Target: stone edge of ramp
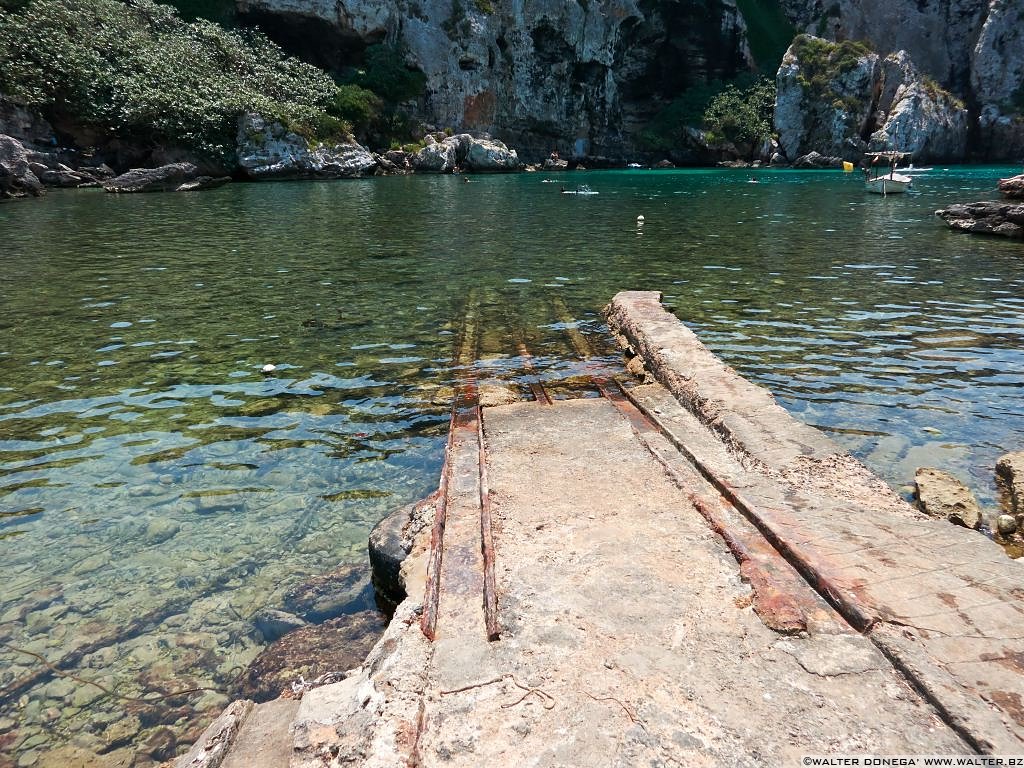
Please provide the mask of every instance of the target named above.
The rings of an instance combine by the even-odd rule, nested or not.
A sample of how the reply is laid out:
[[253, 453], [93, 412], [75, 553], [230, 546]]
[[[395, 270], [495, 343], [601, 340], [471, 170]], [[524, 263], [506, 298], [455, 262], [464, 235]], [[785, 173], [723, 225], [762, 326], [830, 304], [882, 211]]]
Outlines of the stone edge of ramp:
[[[946, 640], [979, 640], [965, 617], [961, 635], [953, 638], [902, 624], [876, 592], [862, 588], [872, 580], [871, 561], [853, 579], [828, 550], [814, 547], [815, 532], [809, 529], [808, 520], [852, 507], [873, 514], [876, 521], [915, 519], [930, 535], [956, 542], [952, 548], [976, 554], [987, 568], [998, 570], [1003, 580], [994, 590], [1016, 604], [1021, 590], [1003, 586], [1019, 567], [997, 545], [978, 536], [927, 520], [856, 459], [820, 431], [792, 417], [767, 390], [742, 377], [701, 343], [696, 335], [662, 305], [660, 291], [627, 291], [618, 293], [604, 311], [611, 329], [629, 355], [635, 355], [681, 407], [717, 435], [738, 461], [760, 479], [738, 491], [725, 480], [719, 488], [844, 618], [868, 636], [898, 670], [930, 701], [945, 721], [981, 753], [1024, 754], [1024, 666], [1014, 661], [1024, 657], [1024, 642], [1018, 637], [995, 637], [992, 641], [1006, 641], [1000, 653], [982, 654], [962, 672], [942, 654]], [[649, 413], [671, 437], [672, 427], [653, 413]], [[906, 554], [913, 558], [920, 554], [909, 541]], [[874, 575], [884, 585], [886, 572]], [[790, 514], [801, 507], [806, 517]]]

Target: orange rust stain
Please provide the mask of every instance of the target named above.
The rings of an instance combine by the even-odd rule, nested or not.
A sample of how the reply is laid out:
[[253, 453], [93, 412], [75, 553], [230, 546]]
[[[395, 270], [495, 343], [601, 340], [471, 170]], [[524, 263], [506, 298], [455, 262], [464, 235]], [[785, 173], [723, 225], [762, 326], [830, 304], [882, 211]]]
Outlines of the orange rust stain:
[[990, 699], [1003, 711], [1009, 715], [1020, 725], [1024, 725], [1024, 704], [1020, 695], [1013, 692], [993, 691], [987, 694]]
[[1000, 654], [992, 653], [983, 653], [978, 657], [983, 661], [992, 661], [1000, 664], [1017, 673], [1024, 673], [1024, 653], [1008, 651], [1004, 649], [1004, 653]]
[[490, 90], [485, 90], [473, 95], [467, 95], [464, 100], [464, 122], [466, 126], [477, 128], [493, 125], [496, 108], [496, 98], [494, 92]]
[[740, 564], [741, 575], [751, 586], [754, 593], [753, 609], [768, 628], [781, 633], [794, 634], [806, 630], [806, 618], [798, 602], [790, 595], [778, 589], [767, 572], [749, 560]]

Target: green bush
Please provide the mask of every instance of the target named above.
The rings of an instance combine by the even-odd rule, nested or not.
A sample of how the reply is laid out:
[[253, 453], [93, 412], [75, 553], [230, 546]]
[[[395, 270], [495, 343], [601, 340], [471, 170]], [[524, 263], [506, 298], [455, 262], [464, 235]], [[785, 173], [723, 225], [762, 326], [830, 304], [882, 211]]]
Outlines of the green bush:
[[348, 84], [338, 86], [333, 97], [326, 107], [329, 114], [349, 123], [353, 130], [360, 134], [365, 133], [376, 118], [380, 115], [383, 104], [382, 99], [371, 91], [356, 85]]
[[703, 114], [703, 127], [713, 135], [722, 137], [737, 145], [757, 145], [771, 137], [774, 106], [776, 89], [774, 81], [764, 78], [751, 86], [742, 90], [732, 83], [713, 98]]
[[423, 94], [426, 83], [426, 77], [421, 71], [409, 68], [405, 62], [405, 52], [401, 48], [380, 44], [368, 46], [365, 53], [363, 66], [350, 76], [348, 83], [373, 92], [386, 101], [396, 103], [419, 97]]
[[199, 19], [205, 19], [226, 26], [234, 26], [237, 22], [237, 13], [234, 0], [157, 0], [177, 9], [181, 17], [187, 21]]
[[800, 63], [800, 83], [808, 88], [818, 100], [827, 95], [832, 81], [855, 68], [863, 57], [871, 53], [871, 48], [863, 42], [847, 41], [836, 43], [806, 35], [800, 35], [793, 41], [793, 50]]
[[321, 129], [337, 130], [340, 126], [323, 124], [324, 109], [336, 88], [327, 74], [288, 55], [257, 31], [229, 31], [207, 21], [184, 22], [172, 8], [146, 0], [133, 0], [132, 5], [116, 0], [33, 0], [18, 12], [0, 11], [0, 89], [52, 117], [99, 129], [112, 136], [140, 143], [150, 142], [192, 149], [217, 157], [227, 157], [233, 150], [237, 117], [250, 110], [303, 127], [314, 134]]
[[726, 140], [735, 142], [760, 141], [771, 136], [771, 129], [775, 95], [775, 83], [767, 78], [756, 80], [751, 75], [743, 75], [730, 82], [714, 81], [689, 88], [656, 115], [641, 134], [641, 141], [645, 148], [654, 151], [668, 151], [683, 144], [683, 133], [686, 127], [701, 127], [710, 133], [707, 138], [712, 144]]

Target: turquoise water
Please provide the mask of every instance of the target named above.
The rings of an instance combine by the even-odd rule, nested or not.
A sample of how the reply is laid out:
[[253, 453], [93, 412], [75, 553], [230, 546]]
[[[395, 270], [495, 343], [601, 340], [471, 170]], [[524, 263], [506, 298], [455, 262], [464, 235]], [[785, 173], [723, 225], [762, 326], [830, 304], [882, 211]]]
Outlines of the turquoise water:
[[[307, 575], [364, 559], [366, 532], [383, 514], [434, 489], [443, 451], [454, 347], [467, 311], [480, 318], [480, 375], [520, 387], [533, 375], [558, 388], [583, 371], [565, 330], [577, 328], [593, 343], [598, 366], [616, 363], [598, 311], [619, 289], [660, 289], [678, 316], [731, 365], [768, 387], [797, 416], [826, 430], [901, 491], [922, 464], [950, 470], [969, 483], [985, 504], [993, 504], [992, 466], [999, 453], [1024, 447], [1024, 319], [1024, 244], [951, 233], [931, 213], [946, 204], [995, 196], [995, 181], [1013, 168], [955, 167], [921, 174], [912, 192], [883, 199], [863, 193], [858, 177], [834, 172], [757, 171], [758, 185], [738, 171], [600, 172], [562, 176], [402, 177], [343, 182], [232, 185], [201, 194], [114, 196], [91, 190], [51, 192], [47, 199], [0, 206], [0, 585], [0, 640], [57, 662], [85, 648], [68, 670], [135, 698], [194, 687], [221, 689], [262, 648], [250, 618]], [[0, 757], [34, 753], [40, 766], [71, 751], [130, 750], [138, 767], [153, 764], [182, 748], [227, 699], [213, 690], [141, 707], [74, 680], [52, 677], [0, 702]], [[0, 685], [6, 690], [41, 664], [8, 646], [0, 649]], [[558, 195], [559, 185], [586, 181], [598, 196]], [[518, 352], [520, 339], [531, 353], [532, 374]]]

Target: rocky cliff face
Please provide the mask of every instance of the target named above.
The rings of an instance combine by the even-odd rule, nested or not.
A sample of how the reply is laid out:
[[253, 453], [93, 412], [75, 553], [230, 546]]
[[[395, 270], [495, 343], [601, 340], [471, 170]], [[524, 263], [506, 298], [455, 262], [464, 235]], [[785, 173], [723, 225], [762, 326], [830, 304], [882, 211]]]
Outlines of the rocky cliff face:
[[904, 50], [917, 69], [963, 100], [969, 108], [974, 152], [990, 159], [1019, 159], [1024, 152], [1024, 4], [1020, 0], [779, 0], [791, 21], [802, 31], [834, 41], [853, 40], [867, 41], [883, 56]]
[[811, 151], [855, 161], [867, 150], [894, 150], [913, 153], [916, 160], [944, 159], [953, 160], [963, 159], [967, 148], [968, 114], [964, 104], [919, 72], [907, 52], [902, 51], [883, 57], [861, 45], [848, 42], [837, 44], [805, 35], [797, 38], [784, 57], [777, 78], [775, 125], [782, 151], [791, 161]]
[[564, 155], [619, 155], [630, 150], [637, 134], [654, 112], [687, 87], [716, 78], [728, 78], [749, 66], [744, 21], [732, 0], [395, 0], [238, 0], [240, 13], [249, 20], [267, 20], [263, 27], [293, 51], [302, 51], [315, 62], [333, 69], [357, 61], [364, 46], [383, 41], [406, 49], [408, 63], [426, 73], [426, 96], [417, 106], [420, 116], [439, 127], [495, 133], [519, 150], [528, 161], [557, 150]]

